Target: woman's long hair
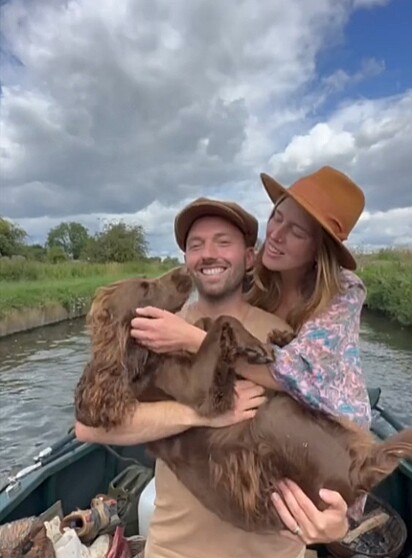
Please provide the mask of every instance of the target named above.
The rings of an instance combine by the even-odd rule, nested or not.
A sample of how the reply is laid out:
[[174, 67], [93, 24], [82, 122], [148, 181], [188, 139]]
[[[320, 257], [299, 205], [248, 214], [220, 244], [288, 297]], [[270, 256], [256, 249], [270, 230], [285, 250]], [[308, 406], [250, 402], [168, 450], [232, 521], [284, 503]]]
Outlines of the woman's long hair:
[[[285, 319], [296, 333], [308, 319], [322, 313], [329, 305], [334, 297], [342, 291], [340, 276], [340, 265], [337, 258], [335, 241], [322, 229], [317, 256], [313, 268], [309, 270], [301, 286], [301, 298], [298, 304]], [[275, 313], [282, 298], [281, 277], [279, 272], [269, 270], [262, 264], [263, 245], [258, 252], [253, 277], [253, 283], [246, 296], [249, 303], [269, 312]]]

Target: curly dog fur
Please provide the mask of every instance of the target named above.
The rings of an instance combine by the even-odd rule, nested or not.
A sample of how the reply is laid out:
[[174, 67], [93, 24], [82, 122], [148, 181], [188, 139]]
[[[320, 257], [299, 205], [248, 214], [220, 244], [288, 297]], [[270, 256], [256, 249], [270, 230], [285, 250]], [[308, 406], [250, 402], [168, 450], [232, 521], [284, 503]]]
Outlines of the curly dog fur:
[[[412, 457], [412, 427], [382, 443], [376, 443], [371, 434], [349, 422], [310, 408], [284, 393], [269, 393], [268, 401], [259, 408], [254, 419], [224, 428], [192, 428], [180, 434], [150, 443], [148, 447], [154, 456], [163, 459], [187, 488], [209, 509], [225, 520], [245, 530], [264, 532], [280, 529], [283, 525], [270, 499], [278, 481], [286, 477], [295, 481], [321, 510], [323, 504], [319, 497], [319, 490], [324, 487], [337, 490], [350, 506], [363, 494], [370, 491], [396, 468], [402, 458]], [[92, 356], [77, 387], [75, 396], [77, 420], [89, 426], [111, 428], [124, 422], [140, 401], [173, 399], [190, 406], [203, 416], [213, 416], [233, 408], [235, 399], [236, 363], [241, 359], [263, 364], [274, 360], [272, 344], [284, 345], [292, 339], [288, 333], [272, 332], [266, 345], [247, 332], [239, 321], [231, 317], [223, 316], [213, 321], [204, 318], [197, 324], [208, 332], [198, 352], [194, 355], [185, 352], [156, 354], [143, 347], [130, 337], [130, 322], [137, 306], [153, 305], [175, 312], [184, 304], [192, 289], [189, 275], [180, 267], [154, 280], [129, 280], [101, 289], [95, 299], [88, 317], [92, 343]]]

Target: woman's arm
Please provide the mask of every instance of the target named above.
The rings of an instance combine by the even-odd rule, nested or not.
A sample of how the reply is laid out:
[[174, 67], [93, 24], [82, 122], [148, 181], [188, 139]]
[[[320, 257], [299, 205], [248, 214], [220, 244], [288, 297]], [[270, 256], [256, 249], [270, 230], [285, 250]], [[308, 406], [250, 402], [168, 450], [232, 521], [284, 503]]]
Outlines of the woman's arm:
[[365, 426], [370, 426], [371, 412], [365, 379], [361, 370], [359, 342], [360, 315], [366, 294], [364, 284], [352, 273], [343, 271], [344, 285], [344, 293], [335, 297], [329, 309], [321, 315], [310, 320], [304, 325], [295, 339], [284, 348], [275, 348], [276, 361], [273, 365], [269, 365], [274, 379], [282, 385], [284, 390], [313, 407], [337, 415], [343, 415]]

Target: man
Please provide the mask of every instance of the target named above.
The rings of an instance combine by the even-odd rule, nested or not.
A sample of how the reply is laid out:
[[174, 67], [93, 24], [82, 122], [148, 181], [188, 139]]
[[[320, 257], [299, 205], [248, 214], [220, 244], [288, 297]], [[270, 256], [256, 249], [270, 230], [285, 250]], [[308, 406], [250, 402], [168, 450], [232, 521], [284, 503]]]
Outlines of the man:
[[[160, 320], [169, 331], [167, 338], [170, 344], [170, 331], [179, 330], [175, 340], [182, 339], [182, 329], [192, 324], [201, 316], [217, 317], [223, 314], [235, 316], [258, 338], [265, 340], [268, 332], [274, 328], [289, 329], [285, 323], [275, 316], [250, 305], [243, 299], [242, 290], [245, 273], [254, 265], [254, 247], [257, 239], [258, 223], [254, 217], [235, 204], [201, 198], [184, 208], [175, 221], [175, 234], [178, 245], [184, 251], [186, 265], [191, 273], [198, 292], [198, 300], [185, 306], [179, 314], [185, 319], [157, 309], [141, 310], [132, 322], [132, 335], [155, 350], [159, 339], [156, 322]], [[304, 545], [299, 538], [290, 539], [279, 535], [259, 535], [242, 531], [221, 520], [202, 506], [178, 480], [166, 464], [159, 460], [156, 464], [156, 502], [145, 551], [145, 558], [264, 558], [280, 557], [295, 558], [304, 553]], [[205, 421], [188, 408], [175, 402], [138, 404], [132, 421], [110, 433], [76, 424], [76, 433], [81, 440], [122, 445], [142, 443], [181, 432], [188, 428], [205, 425]], [[236, 408], [233, 412], [208, 422], [207, 426], [220, 427], [253, 417], [257, 407], [265, 401], [262, 388], [246, 381], [239, 381], [237, 387], [238, 398]], [[160, 340], [161, 350], [176, 349], [174, 342], [169, 346]], [[155, 318], [148, 321], [144, 316]]]

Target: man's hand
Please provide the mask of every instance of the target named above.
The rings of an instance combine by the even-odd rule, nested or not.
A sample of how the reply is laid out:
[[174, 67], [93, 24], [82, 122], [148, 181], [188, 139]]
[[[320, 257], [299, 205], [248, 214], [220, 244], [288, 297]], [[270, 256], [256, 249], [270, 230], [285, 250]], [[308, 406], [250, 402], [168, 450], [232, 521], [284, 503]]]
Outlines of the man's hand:
[[240, 380], [236, 382], [236, 400], [234, 409], [226, 413], [210, 419], [206, 419], [204, 426], [219, 428], [228, 426], [247, 420], [252, 419], [261, 405], [267, 401], [267, 399], [264, 394], [264, 388], [247, 380]]
[[320, 490], [320, 497], [329, 506], [321, 512], [299, 487], [293, 482], [287, 479], [278, 483], [279, 492], [272, 495], [273, 502], [280, 517], [288, 530], [281, 533], [288, 537], [306, 543], [304, 544], [328, 543], [340, 540], [346, 535], [349, 527], [347, 516], [347, 506], [340, 493], [325, 489]]
[[206, 334], [205, 332], [186, 322], [183, 318], [165, 310], [149, 306], [144, 308], [136, 309], [137, 317], [131, 321], [131, 336], [144, 346], [157, 353], [162, 353], [185, 350], [196, 352]]

